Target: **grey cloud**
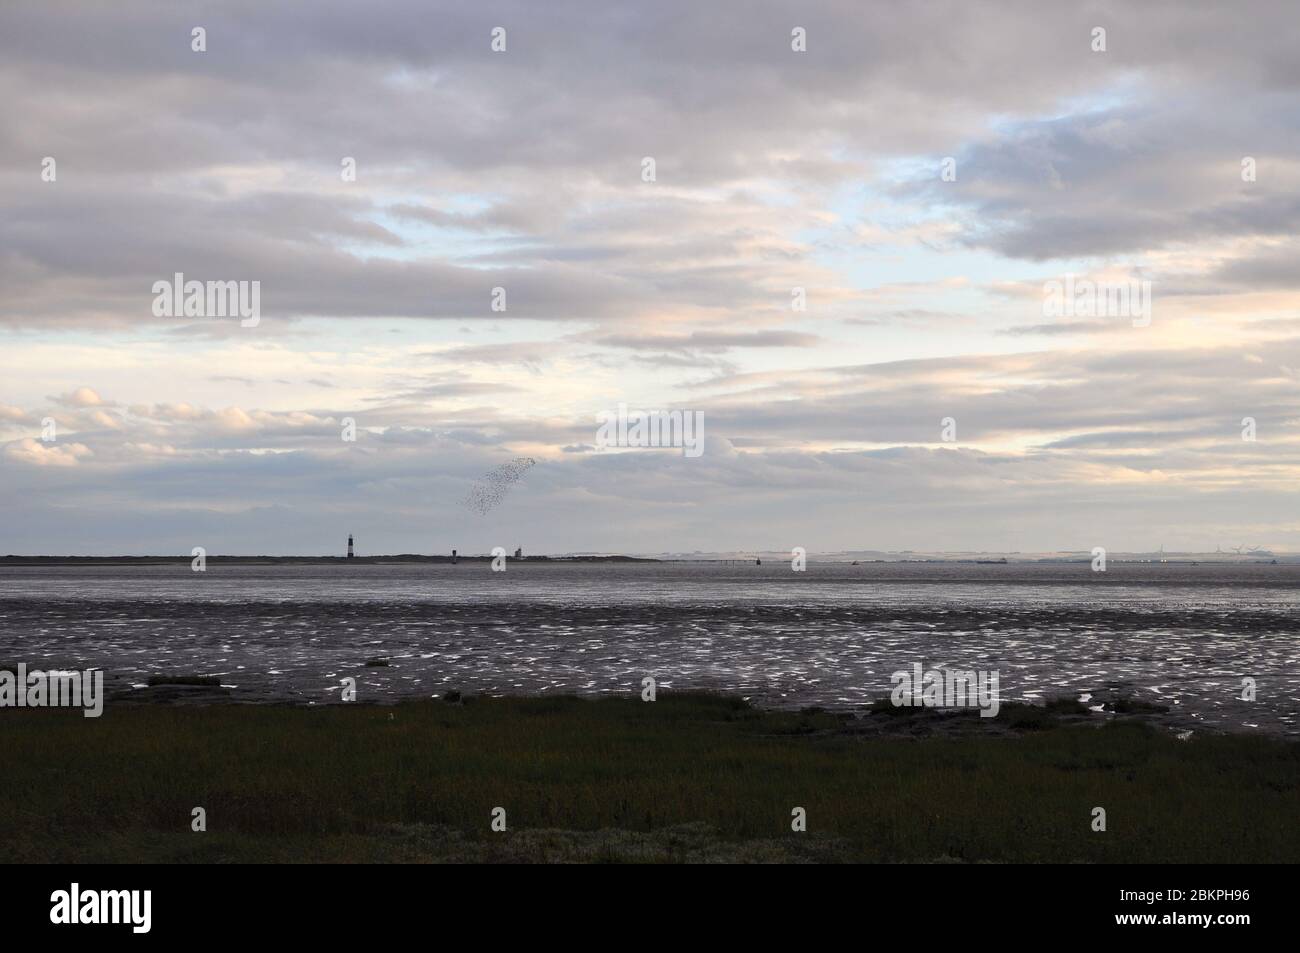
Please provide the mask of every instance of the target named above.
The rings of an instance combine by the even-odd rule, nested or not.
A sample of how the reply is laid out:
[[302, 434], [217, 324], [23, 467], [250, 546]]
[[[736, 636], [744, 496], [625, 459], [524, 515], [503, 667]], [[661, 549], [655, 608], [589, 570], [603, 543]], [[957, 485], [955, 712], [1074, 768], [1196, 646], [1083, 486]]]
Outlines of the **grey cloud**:
[[[313, 318], [430, 318], [492, 333], [492, 344], [418, 346], [375, 387], [299, 394], [297, 412], [258, 388], [315, 372], [266, 370], [273, 362], [214, 367], [242, 389], [210, 408], [161, 370], [127, 398], [89, 380], [107, 404], [78, 403], [55, 365], [21, 369], [0, 410], [5, 495], [24, 501], [5, 526], [9, 549], [32, 551], [337, 551], [342, 523], [366, 530], [367, 550], [487, 549], [509, 527], [527, 525], [526, 549], [570, 549], [908, 546], [921, 539], [967, 548], [1002, 547], [1004, 532], [1049, 547], [1122, 539], [1165, 527], [1279, 524], [1292, 511], [1300, 442], [1294, 398], [1300, 347], [1293, 315], [1245, 313], [1240, 340], [1194, 349], [1174, 335], [1142, 343], [1095, 333], [1087, 350], [1004, 355], [1011, 334], [1048, 348], [1058, 335], [1107, 330], [1084, 322], [1005, 327], [1023, 314], [970, 314], [947, 298], [947, 252], [980, 282], [1025, 262], [1089, 257], [1110, 268], [1163, 259], [1162, 293], [1200, 296], [1207, 308], [1234, 294], [1295, 291], [1300, 155], [1298, 17], [1292, 3], [897, 3], [884, 10], [841, 0], [800, 4], [810, 52], [790, 52], [791, 7], [773, 1], [717, 10], [678, 0], [656, 5], [508, 2], [487, 8], [410, 0], [195, 4], [132, 0], [109, 5], [53, 1], [0, 7], [0, 272], [2, 332], [76, 349], [88, 340], [127, 348], [145, 332], [181, 352], [266, 347], [314, 351]], [[706, 414], [707, 454], [589, 452], [595, 425], [560, 393], [573, 367], [658, 379], [649, 400]], [[152, 318], [150, 285], [178, 271], [197, 279], [261, 280], [266, 319], [254, 338], [234, 323]], [[947, 357], [853, 364], [814, 320], [858, 333], [930, 330]], [[529, 447], [551, 452], [502, 507], [473, 526], [454, 508], [474, 479]], [[33, 426], [48, 414], [60, 421], [59, 459], [32, 451]], [[808, 324], [789, 330], [791, 286], [809, 288]], [[556, 321], [555, 337], [522, 341], [513, 319]], [[958, 181], [939, 183], [934, 165], [942, 155], [958, 157]], [[1091, 54], [1088, 30], [1106, 23], [1111, 50]], [[507, 25], [510, 52], [489, 52], [488, 29]], [[208, 27], [209, 52], [190, 53], [189, 28]], [[940, 419], [957, 417], [958, 445], [940, 445]], [[1240, 181], [1241, 156], [1259, 158], [1258, 182]], [[1247, 414], [1261, 425], [1254, 445], [1235, 432]], [[339, 441], [339, 420], [358, 418], [357, 443]], [[58, 183], [39, 180], [44, 155], [59, 160]], [[339, 180], [341, 157], [357, 158], [357, 182]], [[1270, 542], [1300, 547], [1291, 519]], [[492, 287], [507, 288], [508, 312], [490, 311]], [[656, 158], [658, 181], [640, 181], [641, 157]]]
[[811, 347], [821, 339], [816, 335], [800, 332], [774, 330], [769, 331], [735, 332], [693, 332], [685, 334], [625, 335], [609, 335], [594, 339], [592, 343], [603, 346], [639, 350], [671, 351], [681, 353], [699, 351], [711, 353], [723, 353], [734, 348], [760, 348]]
[[[141, 285], [171, 272], [264, 280], [269, 315], [475, 317], [485, 314], [487, 288], [508, 287], [512, 316], [622, 321], [667, 304], [718, 309], [718, 321], [746, 311], [777, 287], [772, 262], [800, 254], [776, 239], [783, 209], [767, 206], [768, 235], [686, 229], [712, 202], [676, 189], [726, 189], [730, 208], [756, 218], [764, 202], [744, 192], [755, 179], [773, 178], [825, 203], [821, 189], [858, 177], [878, 159], [958, 150], [967, 142], [959, 188], [945, 194], [982, 222], [967, 238], [1025, 258], [1133, 249], [1188, 234], [1273, 234], [1296, 223], [1294, 189], [1264, 174], [1250, 199], [1205, 189], [1210, 158], [1230, 168], [1241, 153], [1295, 156], [1293, 24], [1284, 5], [1260, 3], [1184, 16], [1176, 3], [1026, 9], [1012, 2], [976, 10], [957, 4], [901, 3], [875, 18], [850, 1], [809, 3], [798, 15], [811, 40], [808, 55], [789, 52], [790, 11], [778, 3], [758, 3], [740, 17], [706, 17], [685, 1], [649, 10], [581, 1], [547, 8], [517, 1], [484, 12], [405, 0], [370, 4], [237, 2], [188, 10], [157, 0], [132, 0], [105, 8], [90, 3], [10, 4], [0, 13], [0, 44], [7, 65], [0, 87], [13, 115], [0, 131], [3, 176], [4, 320], [20, 323], [133, 323], [147, 318]], [[1043, 116], [1065, 99], [1105, 88], [1136, 71], [1155, 90], [1231, 97], [1222, 131], [1176, 100], [1170, 114], [1115, 114], [1026, 126], [1006, 141], [982, 141], [988, 116]], [[421, 219], [442, 232], [501, 229], [525, 240], [515, 247], [471, 246], [454, 257], [426, 252], [384, 221]], [[1086, 48], [1089, 28], [1110, 22], [1113, 51], [1101, 60]], [[514, 38], [506, 55], [488, 51], [488, 29], [499, 21]], [[191, 53], [187, 37], [196, 17], [209, 29], [209, 52]], [[36, 163], [49, 153], [62, 163], [58, 184], [39, 182]], [[656, 155], [661, 176], [653, 188], [638, 180], [641, 156]], [[339, 159], [357, 157], [358, 182], [339, 183]], [[458, 209], [446, 196], [483, 196], [486, 210]], [[417, 251], [403, 260], [382, 260], [357, 248]], [[622, 217], [623, 242], [581, 240], [607, 231]]]

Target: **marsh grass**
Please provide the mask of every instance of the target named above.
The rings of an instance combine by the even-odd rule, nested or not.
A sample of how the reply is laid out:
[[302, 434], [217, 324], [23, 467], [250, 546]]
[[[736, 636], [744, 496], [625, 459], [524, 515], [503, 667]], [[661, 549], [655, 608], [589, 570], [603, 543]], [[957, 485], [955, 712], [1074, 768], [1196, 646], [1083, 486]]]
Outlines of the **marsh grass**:
[[1108, 711], [1120, 714], [1164, 713], [1169, 711], [1169, 706], [1144, 701], [1139, 699], [1125, 698], [1118, 698], [1114, 700], [1104, 703], [1103, 708]]
[[[0, 789], [0, 828], [10, 861], [89, 861], [764, 860], [1168, 862], [1300, 860], [1300, 825], [1296, 824], [1300, 744], [1243, 736], [1199, 736], [1186, 743], [1140, 724], [1045, 726], [1016, 737], [863, 737], [848, 733], [841, 713], [760, 711], [725, 697], [660, 693], [659, 700], [548, 698], [479, 699], [469, 706], [435, 700], [391, 706], [341, 705], [318, 708], [231, 705], [110, 707], [98, 720], [57, 708], [0, 710], [0, 741], [5, 777]], [[807, 808], [809, 834], [790, 833], [791, 808]], [[490, 811], [506, 807], [509, 831], [490, 832]], [[206, 808], [208, 833], [190, 832], [191, 809]], [[1094, 806], [1107, 809], [1108, 832], [1089, 829]]]

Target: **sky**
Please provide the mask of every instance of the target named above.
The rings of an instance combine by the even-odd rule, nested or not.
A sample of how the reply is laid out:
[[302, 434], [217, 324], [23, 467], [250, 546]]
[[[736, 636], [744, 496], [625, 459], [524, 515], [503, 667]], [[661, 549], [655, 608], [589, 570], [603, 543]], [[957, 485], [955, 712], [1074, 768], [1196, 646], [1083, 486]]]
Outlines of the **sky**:
[[[6, 1], [0, 20], [0, 554], [340, 554], [352, 532], [360, 554], [524, 549], [526, 553], [841, 550], [1003, 551], [1300, 549], [1300, 14], [1296, 3], [766, 2], [345, 2]], [[683, 412], [703, 422], [701, 451], [601, 444], [598, 420], [618, 409]], [[202, 282], [258, 282], [258, 321], [158, 307], [156, 285], [178, 274]], [[1067, 280], [1149, 291], [1145, 315], [1052, 311], [1049, 288]]]

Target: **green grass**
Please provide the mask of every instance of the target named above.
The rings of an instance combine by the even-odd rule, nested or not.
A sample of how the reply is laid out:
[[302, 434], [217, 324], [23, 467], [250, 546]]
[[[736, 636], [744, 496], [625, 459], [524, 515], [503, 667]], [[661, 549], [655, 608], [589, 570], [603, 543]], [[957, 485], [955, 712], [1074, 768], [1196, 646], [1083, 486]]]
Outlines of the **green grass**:
[[[1243, 736], [1198, 736], [1185, 743], [1141, 724], [1033, 726], [1022, 735], [908, 738], [852, 735], [840, 714], [762, 712], [727, 697], [661, 694], [659, 700], [547, 698], [477, 699], [472, 706], [433, 701], [386, 707], [116, 706], [96, 720], [59, 708], [0, 710], [0, 831], [9, 861], [110, 861], [765, 860], [1144, 862], [1300, 861], [1300, 744]], [[807, 809], [808, 834], [790, 832], [791, 808]], [[208, 832], [190, 832], [191, 809], [206, 808]], [[505, 806], [509, 831], [492, 833], [490, 813]], [[1090, 830], [1093, 807], [1107, 809], [1108, 831]]]

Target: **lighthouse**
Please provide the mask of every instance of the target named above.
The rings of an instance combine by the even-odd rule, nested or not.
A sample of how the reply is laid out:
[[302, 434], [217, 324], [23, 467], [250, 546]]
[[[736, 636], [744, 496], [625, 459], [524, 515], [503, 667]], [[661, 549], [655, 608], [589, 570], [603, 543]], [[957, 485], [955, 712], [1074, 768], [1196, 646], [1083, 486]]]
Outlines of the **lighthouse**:
[[347, 548], [347, 558], [354, 558], [354, 542], [352, 534], [349, 534]]

